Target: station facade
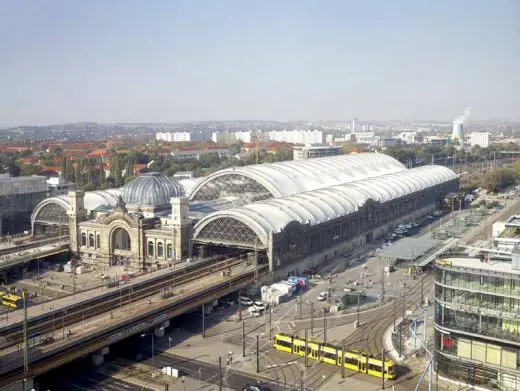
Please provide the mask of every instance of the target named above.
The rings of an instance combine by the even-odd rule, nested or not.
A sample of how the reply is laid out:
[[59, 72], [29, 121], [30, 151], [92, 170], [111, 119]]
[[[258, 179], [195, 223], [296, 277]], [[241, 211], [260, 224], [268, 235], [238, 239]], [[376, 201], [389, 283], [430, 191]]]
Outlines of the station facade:
[[34, 228], [56, 226], [69, 232], [72, 251], [80, 256], [83, 261], [101, 267], [124, 264], [136, 270], [146, 269], [154, 265], [167, 264], [192, 256], [205, 256], [217, 253], [234, 254], [245, 251], [256, 254], [258, 262], [268, 264], [271, 272], [279, 275], [299, 273], [332, 257], [347, 253], [385, 234], [402, 222], [407, 222], [430, 213], [438, 207], [447, 194], [458, 190], [459, 182], [457, 175], [447, 168], [433, 165], [409, 169], [390, 156], [376, 153], [364, 153], [230, 168], [218, 171], [203, 178], [188, 189], [161, 174], [151, 173], [140, 176], [122, 188], [95, 192], [71, 192], [66, 196], [51, 197], [38, 205], [31, 219]]

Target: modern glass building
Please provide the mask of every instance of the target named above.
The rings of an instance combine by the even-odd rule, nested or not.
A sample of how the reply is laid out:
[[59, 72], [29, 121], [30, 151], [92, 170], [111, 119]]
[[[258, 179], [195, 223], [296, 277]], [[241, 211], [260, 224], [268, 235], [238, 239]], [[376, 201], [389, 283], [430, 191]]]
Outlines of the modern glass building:
[[437, 261], [435, 268], [435, 350], [437, 366], [440, 375], [454, 380], [466, 385], [507, 391], [520, 390], [520, 268], [515, 259], [511, 262], [488, 260], [477, 258], [451, 258]]

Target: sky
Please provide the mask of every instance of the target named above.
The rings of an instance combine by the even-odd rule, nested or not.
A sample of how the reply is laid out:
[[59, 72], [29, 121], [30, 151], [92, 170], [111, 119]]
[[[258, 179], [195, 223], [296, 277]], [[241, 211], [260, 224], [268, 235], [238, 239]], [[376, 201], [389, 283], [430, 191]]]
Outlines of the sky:
[[72, 0], [0, 0], [0, 125], [31, 125], [86, 121], [109, 122], [164, 122], [210, 120], [305, 120], [358, 118], [362, 120], [450, 120], [463, 114], [466, 107], [472, 106], [472, 119], [520, 119], [520, 1], [516, 0], [221, 0]]

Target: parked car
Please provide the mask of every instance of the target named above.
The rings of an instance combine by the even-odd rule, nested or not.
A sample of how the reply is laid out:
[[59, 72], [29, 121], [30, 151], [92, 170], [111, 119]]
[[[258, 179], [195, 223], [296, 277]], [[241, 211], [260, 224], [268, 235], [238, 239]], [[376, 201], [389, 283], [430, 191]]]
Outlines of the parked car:
[[262, 312], [254, 307], [255, 306], [252, 306], [248, 308], [248, 310], [249, 314], [254, 317], [258, 317], [262, 315]]
[[259, 311], [264, 311], [266, 310], [266, 306], [263, 302], [259, 301], [255, 301], [253, 304], [253, 308], [254, 308]]
[[238, 298], [238, 300], [239, 304], [245, 306], [249, 306], [253, 305], [253, 300], [250, 299], [250, 298], [243, 296], [242, 296]]
[[317, 300], [320, 301], [326, 301], [328, 297], [328, 292], [322, 292], [317, 296]]

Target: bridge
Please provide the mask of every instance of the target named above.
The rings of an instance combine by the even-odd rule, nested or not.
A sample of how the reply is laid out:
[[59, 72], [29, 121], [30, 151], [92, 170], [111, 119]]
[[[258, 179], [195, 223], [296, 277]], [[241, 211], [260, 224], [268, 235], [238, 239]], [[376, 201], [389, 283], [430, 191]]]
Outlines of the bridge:
[[9, 245], [0, 247], [0, 271], [8, 269], [14, 266], [20, 265], [37, 259], [59, 254], [66, 253], [69, 251], [69, 244], [68, 237], [64, 236], [58, 236], [60, 237], [55, 237], [26, 242], [19, 244]]
[[[146, 281], [128, 285], [123, 289], [110, 290], [102, 295], [73, 303], [36, 316], [29, 317], [27, 321], [27, 334], [29, 338], [24, 341], [21, 314], [13, 314], [10, 322], [0, 327], [0, 388], [32, 378], [71, 361], [89, 354], [96, 354], [101, 357], [109, 346], [130, 336], [157, 327], [167, 327], [169, 320], [177, 316], [200, 307], [236, 290], [242, 289], [252, 284], [267, 271], [267, 267], [253, 265], [239, 258], [229, 259], [217, 259], [213, 258], [194, 262], [155, 277]], [[24, 355], [19, 346], [27, 343], [27, 366], [24, 368]], [[133, 292], [133, 300], [127, 298], [128, 292]]]

